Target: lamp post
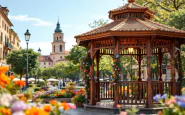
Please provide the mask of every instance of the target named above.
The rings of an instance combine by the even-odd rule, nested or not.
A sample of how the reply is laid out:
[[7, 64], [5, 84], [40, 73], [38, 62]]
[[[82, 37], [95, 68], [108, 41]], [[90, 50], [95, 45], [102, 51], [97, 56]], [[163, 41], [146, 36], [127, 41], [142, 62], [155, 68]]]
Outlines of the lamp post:
[[39, 47], [38, 52], [41, 56], [41, 49]]
[[132, 56], [133, 48], [128, 48], [129, 54], [130, 52], [131, 63], [130, 67], [131, 73], [130, 71], [131, 82], [132, 80]]
[[27, 44], [27, 51], [26, 49], [27, 53], [27, 58], [26, 71], [26, 88], [28, 88], [28, 43], [30, 39], [31, 33], [30, 35], [28, 28], [25, 34], [24, 33], [25, 37], [25, 40]]

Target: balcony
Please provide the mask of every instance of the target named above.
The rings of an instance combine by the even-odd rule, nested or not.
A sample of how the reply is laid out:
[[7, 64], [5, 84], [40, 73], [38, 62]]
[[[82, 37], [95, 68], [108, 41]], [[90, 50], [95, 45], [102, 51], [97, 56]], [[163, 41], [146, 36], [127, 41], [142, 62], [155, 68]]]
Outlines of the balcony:
[[5, 42], [5, 48], [10, 50], [13, 49], [13, 45], [12, 47], [11, 43], [7, 42]]

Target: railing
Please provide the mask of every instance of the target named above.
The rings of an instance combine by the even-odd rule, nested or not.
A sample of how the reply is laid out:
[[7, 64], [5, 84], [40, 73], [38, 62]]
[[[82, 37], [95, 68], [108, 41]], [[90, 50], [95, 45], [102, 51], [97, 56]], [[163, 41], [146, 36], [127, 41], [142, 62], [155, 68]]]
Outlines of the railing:
[[[110, 100], [110, 99], [114, 100], [116, 104], [133, 105], [143, 105], [147, 103], [147, 87], [148, 89], [147, 81], [121, 81], [123, 82], [119, 82], [115, 85], [114, 86], [112, 82], [96, 82], [96, 98], [98, 101], [103, 100]], [[162, 94], [160, 95], [167, 94], [172, 95], [172, 82], [158, 81], [152, 81], [151, 84], [152, 93], [152, 97], [153, 97], [157, 94]], [[182, 93], [180, 92], [181, 86], [181, 82], [175, 82], [175, 95], [179, 95]], [[157, 103], [153, 101], [153, 103]]]
[[146, 104], [147, 88], [147, 82], [145, 81], [122, 81], [124, 82], [119, 82], [117, 86], [116, 87], [116, 94], [118, 97], [118, 104], [131, 105], [136, 105], [140, 104], [138, 105]]
[[101, 100], [114, 99], [114, 91], [115, 87], [114, 89], [115, 86], [111, 83], [113, 82], [96, 82], [96, 96], [97, 100]]
[[11, 43], [7, 42], [5, 42], [5, 47], [10, 48], [8, 49], [13, 49], [13, 45], [12, 47]]
[[[158, 81], [152, 81], [152, 97], [153, 97], [157, 94], [162, 94], [160, 95], [166, 94], [170, 94], [171, 96], [172, 92], [171, 93], [172, 89], [172, 82]], [[153, 103], [158, 103], [154, 101], [153, 101]]]

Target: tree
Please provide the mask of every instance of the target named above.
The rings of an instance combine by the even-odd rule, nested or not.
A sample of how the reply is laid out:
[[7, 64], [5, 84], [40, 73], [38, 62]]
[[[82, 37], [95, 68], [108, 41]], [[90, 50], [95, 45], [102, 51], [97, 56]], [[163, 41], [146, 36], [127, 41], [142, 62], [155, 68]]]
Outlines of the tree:
[[94, 22], [89, 24], [89, 27], [94, 28], [96, 28], [107, 24], [108, 22], [108, 20], [100, 19], [98, 20], [94, 20]]
[[[21, 49], [23, 50], [14, 50], [10, 53], [8, 55], [6, 58], [8, 64], [11, 64], [11, 70], [15, 72], [13, 73], [20, 74], [20, 80], [22, 77], [22, 75], [26, 73], [26, 60], [27, 62], [26, 53], [26, 49]], [[33, 68], [35, 68], [38, 62], [38, 58], [39, 54], [33, 51], [33, 49], [29, 49], [28, 52], [28, 71], [31, 72]]]
[[185, 9], [185, 0], [136, 0], [136, 3], [141, 5], [146, 6], [151, 9], [151, 10], [156, 12], [155, 17], [154, 15], [154, 20], [161, 23], [166, 24], [166, 23], [169, 19], [169, 15], [174, 12], [178, 11], [182, 9]]
[[79, 58], [80, 59], [83, 55], [84, 57], [87, 53], [86, 49], [83, 47], [76, 45], [74, 45], [70, 52], [71, 53], [67, 56], [65, 56], [65, 58], [75, 64], [80, 64]]
[[167, 23], [169, 25], [178, 29], [180, 29], [185, 30], [185, 8], [184, 10], [181, 10], [171, 13], [172, 14], [168, 17], [170, 17]]

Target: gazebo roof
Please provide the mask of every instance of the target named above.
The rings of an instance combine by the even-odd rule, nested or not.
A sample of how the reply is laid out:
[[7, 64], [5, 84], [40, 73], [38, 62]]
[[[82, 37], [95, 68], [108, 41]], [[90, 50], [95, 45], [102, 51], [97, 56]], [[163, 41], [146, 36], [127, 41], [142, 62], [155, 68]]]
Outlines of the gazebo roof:
[[129, 3], [121, 7], [110, 11], [109, 13], [109, 17], [114, 20], [113, 21], [113, 22], [92, 30], [88, 32], [75, 36], [76, 40], [77, 38], [77, 42], [79, 45], [81, 41], [84, 41], [94, 39], [109, 37], [114, 36], [150, 36], [155, 35], [171, 37], [178, 38], [185, 38], [185, 31], [176, 29], [159, 23], [151, 21], [150, 18], [153, 16], [154, 12], [150, 11], [147, 7], [143, 7], [138, 5], [134, 3], [134, 0], [127, 0], [129, 1]]

